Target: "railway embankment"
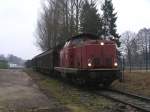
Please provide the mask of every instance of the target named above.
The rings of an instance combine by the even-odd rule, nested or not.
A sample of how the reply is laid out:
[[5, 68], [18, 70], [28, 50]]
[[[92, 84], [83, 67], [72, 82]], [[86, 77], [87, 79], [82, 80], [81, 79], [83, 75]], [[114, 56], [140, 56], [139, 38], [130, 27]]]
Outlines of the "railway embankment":
[[44, 92], [49, 98], [49, 95], [51, 95], [61, 104], [67, 108], [72, 112], [101, 112], [99, 111], [106, 112], [130, 112], [128, 111], [136, 112], [134, 111], [139, 112], [135, 109], [130, 107], [130, 106], [115, 102], [104, 97], [93, 93], [85, 90], [80, 89], [62, 81], [57, 80], [59, 79], [50, 78], [49, 76], [40, 74], [41, 73], [34, 72], [31, 70], [25, 70], [37, 85], [38, 85], [42, 92]]
[[32, 78], [39, 87], [47, 96], [52, 95], [57, 99], [60, 103], [61, 104], [68, 108], [73, 112], [94, 112], [103, 111], [107, 112], [111, 109], [112, 109], [115, 104], [113, 102], [102, 97], [97, 97], [96, 95], [90, 94], [91, 93], [85, 91], [81, 91], [81, 90], [63, 82], [56, 79], [51, 78], [48, 76], [40, 74], [41, 73], [34, 72], [31, 70], [26, 70], [26, 71]]
[[124, 81], [120, 83], [120, 82], [117, 81], [112, 84], [112, 87], [116, 89], [124, 91], [129, 92], [136, 94], [150, 97], [150, 73], [149, 71], [145, 72], [147, 71], [136, 71], [138, 70], [130, 72], [129, 71], [125, 71], [124, 76]]

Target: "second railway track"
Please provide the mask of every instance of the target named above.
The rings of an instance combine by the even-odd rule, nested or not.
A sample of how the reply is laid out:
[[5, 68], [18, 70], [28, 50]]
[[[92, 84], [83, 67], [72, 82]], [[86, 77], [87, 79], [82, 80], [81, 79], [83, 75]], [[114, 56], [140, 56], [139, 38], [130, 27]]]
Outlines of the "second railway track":
[[126, 105], [130, 105], [130, 106], [142, 111], [146, 112], [150, 112], [150, 98], [137, 95], [129, 93], [128, 93], [121, 91], [109, 89], [107, 90], [96, 91], [95, 94], [103, 96], [118, 102], [122, 103]]

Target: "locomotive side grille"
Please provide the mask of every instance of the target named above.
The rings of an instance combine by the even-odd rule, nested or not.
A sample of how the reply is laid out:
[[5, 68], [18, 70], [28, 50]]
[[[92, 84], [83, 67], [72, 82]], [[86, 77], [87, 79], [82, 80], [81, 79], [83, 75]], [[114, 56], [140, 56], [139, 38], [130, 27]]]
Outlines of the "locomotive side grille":
[[100, 66], [100, 58], [95, 58], [93, 59], [93, 63], [96, 67], [99, 66]]
[[110, 58], [106, 58], [106, 65], [108, 66], [112, 66], [112, 59]]

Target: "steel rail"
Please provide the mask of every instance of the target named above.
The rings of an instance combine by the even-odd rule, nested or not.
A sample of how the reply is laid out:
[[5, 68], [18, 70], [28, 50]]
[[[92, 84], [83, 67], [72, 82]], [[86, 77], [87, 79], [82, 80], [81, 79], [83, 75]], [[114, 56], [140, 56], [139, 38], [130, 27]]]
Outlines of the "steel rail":
[[126, 105], [128, 105], [135, 108], [139, 110], [141, 110], [145, 112], [150, 112], [150, 98], [145, 97], [137, 95], [124, 92], [116, 90], [108, 89], [110, 90], [105, 90], [97, 91], [93, 92], [97, 95], [103, 96], [112, 100], [122, 103]]
[[135, 94], [128, 92], [123, 91], [114, 89], [107, 89], [107, 90], [119, 93], [130, 96], [136, 98], [138, 98], [145, 101], [150, 102], [150, 97], [143, 96]]

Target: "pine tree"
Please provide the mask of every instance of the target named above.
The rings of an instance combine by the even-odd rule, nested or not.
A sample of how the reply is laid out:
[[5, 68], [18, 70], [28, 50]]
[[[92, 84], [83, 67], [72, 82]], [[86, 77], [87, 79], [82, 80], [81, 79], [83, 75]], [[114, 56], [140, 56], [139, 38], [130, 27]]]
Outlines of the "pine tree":
[[83, 34], [85, 32], [97, 34], [98, 32], [99, 18], [100, 20], [99, 15], [97, 11], [96, 6], [94, 2], [89, 3], [88, 0], [86, 0], [83, 6], [81, 11], [80, 22], [80, 30]]
[[112, 35], [115, 39], [115, 41], [119, 48], [120, 44], [119, 40], [120, 36], [117, 32], [116, 28], [116, 24], [117, 16], [116, 18], [117, 13], [114, 13], [114, 8], [113, 7], [112, 0], [105, 0], [103, 6], [102, 4], [103, 18], [103, 30], [102, 28], [104, 37], [106, 37]]

